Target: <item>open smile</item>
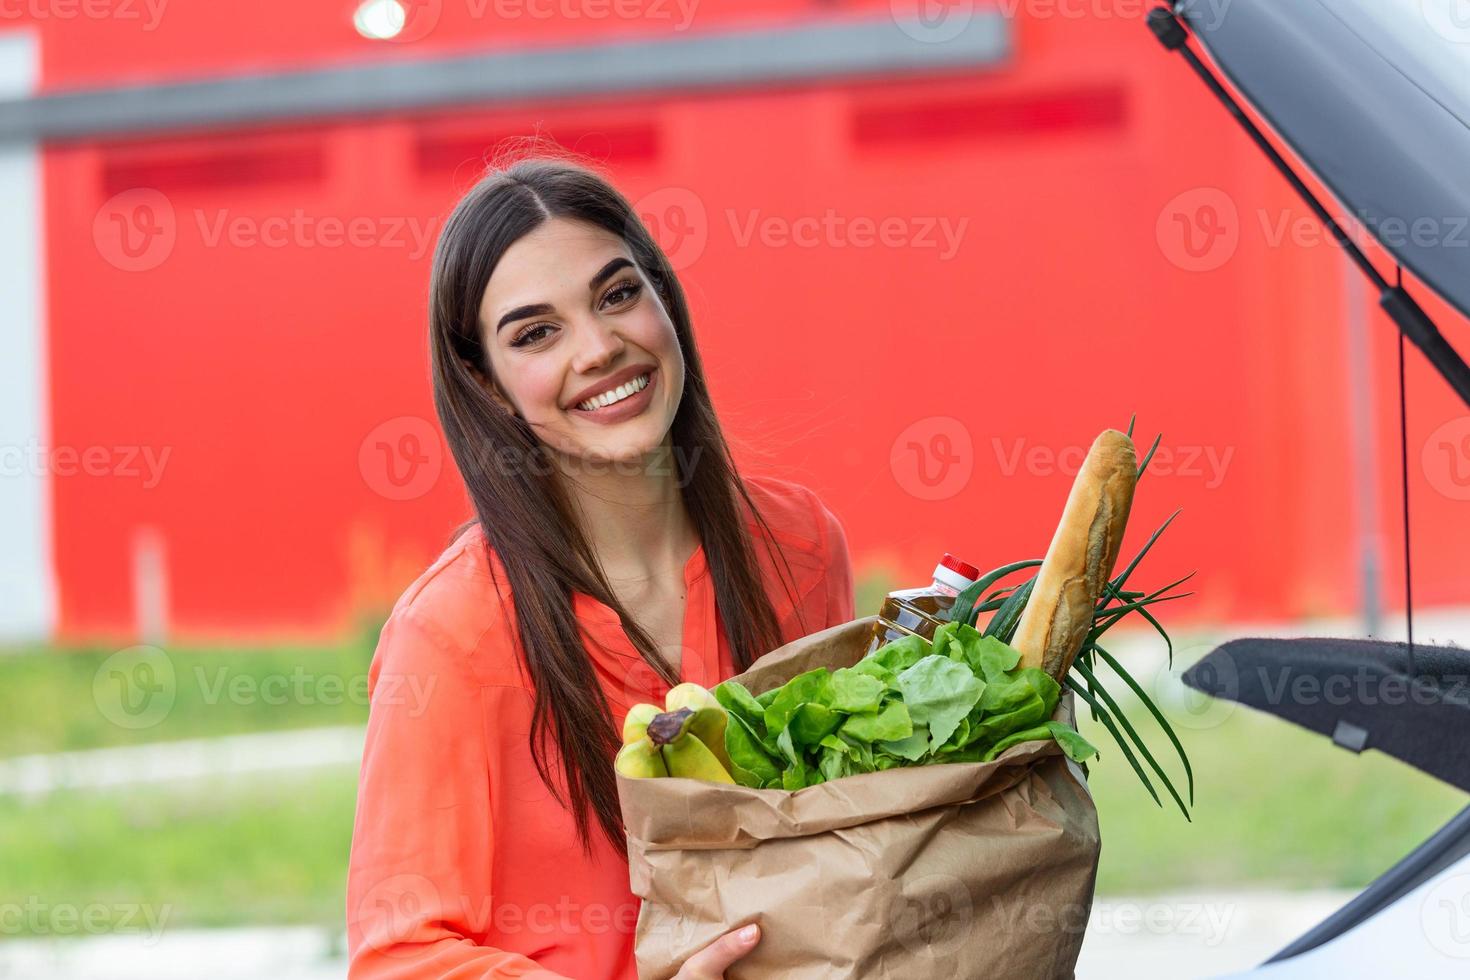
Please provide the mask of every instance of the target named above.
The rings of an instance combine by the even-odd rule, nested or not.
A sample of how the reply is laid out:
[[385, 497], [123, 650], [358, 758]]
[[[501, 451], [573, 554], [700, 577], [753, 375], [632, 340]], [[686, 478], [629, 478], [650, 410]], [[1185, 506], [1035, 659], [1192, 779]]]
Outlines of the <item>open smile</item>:
[[651, 403], [659, 371], [655, 368], [644, 375], [634, 379], [617, 388], [579, 404], [570, 410], [575, 415], [600, 423], [618, 422], [640, 415]]

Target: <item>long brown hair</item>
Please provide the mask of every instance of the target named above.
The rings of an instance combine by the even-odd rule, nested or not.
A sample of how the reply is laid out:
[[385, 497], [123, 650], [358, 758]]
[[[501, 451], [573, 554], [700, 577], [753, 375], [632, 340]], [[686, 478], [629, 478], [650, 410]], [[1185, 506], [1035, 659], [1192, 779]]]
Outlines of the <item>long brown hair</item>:
[[[490, 550], [500, 558], [509, 579], [523, 661], [535, 692], [530, 747], [540, 777], [557, 800], [572, 809], [583, 848], [591, 852], [590, 810], [618, 853], [626, 846], [611, 762], [619, 743], [609, 705], [585, 649], [573, 611], [572, 592], [583, 592], [615, 609], [624, 630], [644, 660], [671, 686], [680, 681], [648, 635], [618, 602], [577, 520], [543, 443], [525, 420], [501, 407], [483, 388], [491, 372], [478, 313], [484, 290], [502, 255], [513, 243], [552, 217], [579, 219], [620, 235], [658, 294], [673, 323], [685, 363], [685, 389], [670, 430], [680, 493], [703, 545], [717, 603], [717, 620], [726, 631], [738, 671], [780, 644], [778, 620], [763, 583], [751, 536], [738, 508], [742, 500], [765, 531], [767, 549], [776, 543], [736, 470], [712, 404], [682, 288], [665, 255], [625, 197], [589, 165], [552, 149], [504, 155], [454, 207], [436, 244], [430, 290], [430, 344], [435, 408]], [[566, 793], [553, 777], [548, 741], [560, 752]], [[524, 465], [504, 465], [507, 457]]]

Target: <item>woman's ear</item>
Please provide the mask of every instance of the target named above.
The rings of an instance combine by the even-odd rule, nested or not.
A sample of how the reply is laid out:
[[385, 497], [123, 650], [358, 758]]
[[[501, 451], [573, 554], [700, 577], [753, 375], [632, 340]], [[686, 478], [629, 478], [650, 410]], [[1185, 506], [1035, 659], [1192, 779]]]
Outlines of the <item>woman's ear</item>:
[[474, 376], [476, 380], [489, 397], [509, 414], [518, 417], [519, 413], [513, 404], [501, 389], [496, 379], [488, 375], [473, 363], [466, 361], [466, 365]]

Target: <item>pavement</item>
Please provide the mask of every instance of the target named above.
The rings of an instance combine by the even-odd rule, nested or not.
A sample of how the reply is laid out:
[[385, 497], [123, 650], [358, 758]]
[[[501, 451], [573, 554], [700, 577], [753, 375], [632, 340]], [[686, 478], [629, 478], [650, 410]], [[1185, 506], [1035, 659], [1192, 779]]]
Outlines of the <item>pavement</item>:
[[98, 790], [150, 783], [167, 783], [192, 779], [360, 764], [365, 730], [362, 726], [341, 726], [153, 743], [136, 746], [0, 758], [0, 795], [15, 795], [30, 798], [61, 790]]
[[[1076, 974], [1078, 980], [1185, 980], [1238, 972], [1260, 963], [1296, 936], [1344, 904], [1351, 892], [1243, 892], [1183, 893], [1144, 897], [1101, 896], [1096, 900]], [[203, 975], [215, 980], [343, 980], [347, 974], [344, 939], [340, 931], [307, 927], [203, 930], [170, 930], [157, 935], [112, 935], [82, 938], [8, 940], [0, 944], [0, 979], [36, 980], [196, 980]]]
[[1356, 893], [1349, 891], [1316, 891], [1294, 892], [1254, 890], [1217, 892], [1192, 891], [1137, 897], [1103, 895], [1096, 897], [1076, 974], [1078, 980], [1177, 980], [1216, 976], [1243, 971], [1258, 965], [1345, 904]]

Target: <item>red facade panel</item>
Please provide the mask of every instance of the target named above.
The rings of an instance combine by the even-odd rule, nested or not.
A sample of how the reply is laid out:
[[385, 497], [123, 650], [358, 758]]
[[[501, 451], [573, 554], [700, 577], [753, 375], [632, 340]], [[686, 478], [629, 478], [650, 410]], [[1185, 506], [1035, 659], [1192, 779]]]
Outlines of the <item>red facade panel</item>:
[[[48, 149], [45, 168], [53, 444], [132, 451], [157, 477], [56, 477], [54, 495], [62, 633], [74, 637], [134, 629], [132, 551], [139, 528], [156, 528], [164, 542], [174, 631], [231, 636], [331, 631], [394, 597], [467, 513], [461, 487], [435, 430], [427, 377], [424, 306], [431, 250], [443, 218], [500, 137], [538, 130], [604, 161], [671, 254], [689, 296], [718, 405], [744, 466], [810, 484], [844, 521], [859, 572], [882, 570], [916, 584], [946, 549], [986, 566], [1043, 553], [1081, 453], [1098, 429], [1137, 417], [1140, 440], [1164, 435], [1153, 473], [1141, 485], [1127, 549], [1178, 506], [1184, 511], [1144, 567], [1147, 583], [1199, 571], [1175, 622], [1348, 613], [1359, 600], [1349, 399], [1342, 259], [1207, 93], [1188, 82], [1136, 18], [1023, 19], [1014, 63], [984, 71], [472, 110]], [[1410, 350], [1411, 473], [1416, 504], [1418, 600], [1463, 604], [1470, 582], [1462, 557], [1470, 546], [1470, 423]], [[1399, 596], [1396, 365], [1391, 327], [1372, 315], [1376, 451], [1387, 596]], [[226, 39], [201, 7], [149, 42], [158, 73], [242, 63], [265, 49], [259, 23]], [[330, 61], [362, 49], [337, 37], [342, 10], [290, 8], [298, 30], [270, 32], [273, 63]], [[99, 39], [47, 36], [48, 87], [123, 78], [139, 56], [81, 63]], [[428, 52], [481, 39], [446, 6]], [[1450, 340], [1470, 347], [1466, 325], [1436, 306]], [[701, 28], [733, 15], [700, 8]]]

